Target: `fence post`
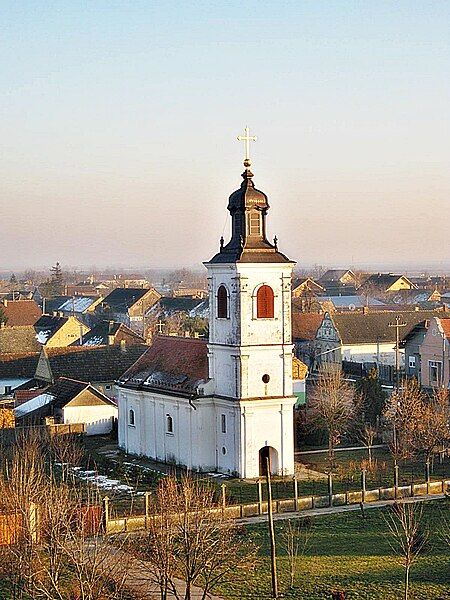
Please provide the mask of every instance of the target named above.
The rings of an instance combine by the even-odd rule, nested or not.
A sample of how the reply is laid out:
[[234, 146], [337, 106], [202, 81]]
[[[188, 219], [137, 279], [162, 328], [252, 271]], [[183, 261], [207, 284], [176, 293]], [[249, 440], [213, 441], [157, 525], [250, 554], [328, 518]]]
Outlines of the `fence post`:
[[105, 535], [108, 531], [109, 517], [109, 497], [105, 496], [102, 501], [103, 505], [103, 528]]
[[30, 502], [29, 509], [29, 519], [31, 539], [36, 544], [39, 540], [39, 523], [38, 506], [34, 502]]
[[430, 484], [430, 462], [429, 458], [427, 458], [425, 466], [425, 470], [426, 484], [427, 495], [429, 494]]
[[361, 481], [362, 499], [362, 503], [366, 502], [365, 501], [366, 493], [366, 469], [363, 468], [361, 472]]
[[397, 499], [398, 493], [399, 472], [399, 469], [398, 464], [395, 464], [394, 469], [394, 498]]
[[332, 507], [333, 505], [333, 487], [332, 474], [330, 471], [328, 474], [328, 488], [329, 502], [329, 506]]
[[294, 475], [293, 481], [294, 489], [295, 507], [295, 511], [298, 511], [298, 482], [296, 476]]
[[259, 479], [257, 482], [258, 502], [258, 506], [259, 514], [262, 514], [262, 483]]
[[226, 484], [224, 483], [222, 484], [221, 485], [221, 490], [222, 506], [222, 510], [225, 510], [226, 504]]
[[150, 503], [151, 492], [150, 491], [146, 491], [144, 495], [145, 507], [145, 526], [146, 530], [148, 528], [148, 524]]

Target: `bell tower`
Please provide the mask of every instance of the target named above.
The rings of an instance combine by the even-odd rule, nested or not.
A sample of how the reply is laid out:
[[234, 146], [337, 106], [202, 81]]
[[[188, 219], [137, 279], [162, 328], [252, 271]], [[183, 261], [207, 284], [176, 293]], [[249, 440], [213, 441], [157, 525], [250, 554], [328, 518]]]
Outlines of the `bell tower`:
[[267, 240], [267, 216], [269, 205], [267, 196], [254, 185], [249, 154], [249, 142], [256, 140], [246, 127], [245, 135], [238, 138], [247, 144], [241, 187], [229, 196], [228, 209], [231, 215], [231, 237], [226, 246], [221, 239], [220, 251], [205, 265], [208, 271], [210, 311], [209, 334], [209, 374], [214, 391], [214, 396], [231, 414], [234, 431], [233, 470], [243, 477], [257, 477], [264, 471], [267, 455], [272, 473], [294, 473], [293, 408], [295, 402], [292, 384], [291, 280], [294, 263], [278, 250], [277, 238], [272, 243]]

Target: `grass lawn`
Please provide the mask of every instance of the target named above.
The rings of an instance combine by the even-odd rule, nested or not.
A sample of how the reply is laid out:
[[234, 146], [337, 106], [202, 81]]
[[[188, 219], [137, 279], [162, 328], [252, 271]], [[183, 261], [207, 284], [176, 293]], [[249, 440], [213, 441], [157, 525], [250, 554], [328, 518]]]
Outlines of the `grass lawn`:
[[[366, 520], [357, 512], [335, 515], [315, 517], [310, 544], [305, 555], [297, 558], [298, 571], [294, 588], [289, 590], [288, 561], [281, 547], [282, 531], [287, 523], [282, 521], [276, 522], [279, 588], [284, 597], [308, 600], [323, 600], [331, 598], [331, 590], [346, 590], [348, 600], [393, 600], [403, 598], [403, 571], [389, 544], [383, 513], [387, 509], [373, 509], [366, 512]], [[450, 598], [450, 561], [449, 550], [437, 535], [433, 533], [424, 554], [413, 567], [411, 573], [411, 600], [433, 600]], [[247, 527], [247, 532], [256, 543], [261, 546], [261, 561], [253, 575], [249, 573], [245, 581], [235, 586], [227, 586], [220, 590], [221, 595], [229, 600], [240, 598], [262, 600], [270, 598], [270, 570], [267, 526], [257, 525]], [[448, 501], [429, 503], [425, 505], [424, 516], [429, 527], [435, 530], [441, 515], [450, 510]]]

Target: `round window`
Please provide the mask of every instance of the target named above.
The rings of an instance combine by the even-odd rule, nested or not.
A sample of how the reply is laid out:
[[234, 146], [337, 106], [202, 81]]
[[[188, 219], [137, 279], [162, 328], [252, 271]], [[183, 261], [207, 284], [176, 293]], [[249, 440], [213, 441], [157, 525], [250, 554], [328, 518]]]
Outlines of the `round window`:
[[225, 455], [227, 454], [227, 450], [226, 447], [223, 446], [222, 449], [222, 454]]
[[270, 376], [268, 374], [264, 374], [262, 377], [262, 381], [266, 384], [270, 381]]

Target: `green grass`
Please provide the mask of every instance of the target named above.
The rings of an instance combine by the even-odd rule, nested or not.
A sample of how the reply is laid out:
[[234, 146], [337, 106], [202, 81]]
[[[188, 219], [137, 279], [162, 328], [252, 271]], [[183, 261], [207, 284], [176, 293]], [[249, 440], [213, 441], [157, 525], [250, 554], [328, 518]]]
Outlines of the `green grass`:
[[[290, 589], [287, 558], [281, 546], [282, 531], [287, 522], [276, 521], [279, 587], [285, 598], [295, 598], [307, 600], [324, 600], [331, 597], [331, 590], [346, 590], [348, 600], [393, 600], [403, 598], [403, 570], [389, 544], [386, 524], [382, 514], [388, 509], [371, 509], [366, 512], [366, 520], [357, 512], [318, 517], [314, 520], [310, 546], [304, 555], [297, 558], [298, 571], [294, 588]], [[412, 568], [411, 600], [436, 600], [450, 597], [449, 586], [450, 577], [449, 550], [435, 533], [424, 554]], [[224, 586], [219, 592], [223, 597], [231, 600], [236, 598], [262, 600], [270, 598], [270, 570], [267, 525], [247, 526], [247, 533], [261, 547], [259, 564], [253, 574], [249, 573], [245, 581], [235, 585]], [[448, 501], [425, 504], [425, 518], [430, 527], [435, 529], [443, 512], [449, 510]]]

